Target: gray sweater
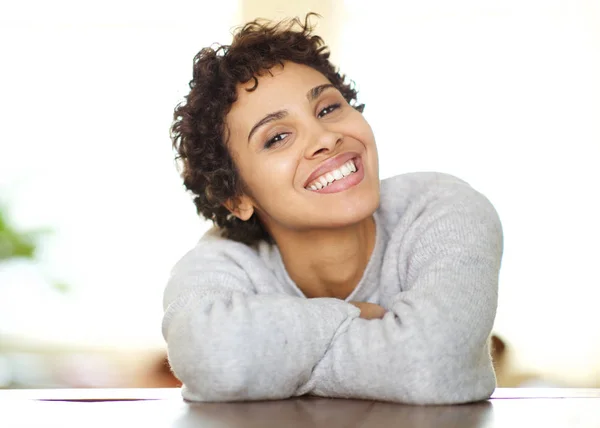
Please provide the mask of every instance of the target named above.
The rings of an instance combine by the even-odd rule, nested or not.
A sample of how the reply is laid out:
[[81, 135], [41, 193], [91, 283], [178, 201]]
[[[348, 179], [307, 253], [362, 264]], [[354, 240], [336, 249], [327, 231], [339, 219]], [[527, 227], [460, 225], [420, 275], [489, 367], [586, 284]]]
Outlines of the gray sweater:
[[[253, 247], [219, 237], [211, 230], [174, 267], [164, 294], [163, 335], [167, 343], [170, 363], [175, 374], [183, 383], [182, 394], [185, 399], [195, 401], [226, 401], [280, 399], [306, 394], [333, 397], [361, 398], [420, 404], [451, 404], [487, 399], [495, 389], [496, 381], [490, 357], [488, 340], [496, 314], [498, 282], [503, 246], [502, 227], [495, 209], [487, 199], [463, 181], [449, 175], [437, 173], [409, 173], [381, 181], [381, 203], [375, 214], [376, 240], [373, 252], [360, 282], [346, 300], [331, 298], [306, 298], [287, 273], [277, 247], [263, 242]], [[347, 301], [361, 301], [379, 304], [388, 311], [382, 319], [367, 320], [359, 318], [360, 310]]]

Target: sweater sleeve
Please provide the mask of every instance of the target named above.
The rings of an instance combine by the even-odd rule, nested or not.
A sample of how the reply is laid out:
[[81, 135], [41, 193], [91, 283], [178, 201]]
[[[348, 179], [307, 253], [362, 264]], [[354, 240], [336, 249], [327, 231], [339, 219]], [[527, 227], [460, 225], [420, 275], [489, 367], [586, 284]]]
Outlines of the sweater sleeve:
[[410, 224], [399, 225], [390, 242], [396, 246], [398, 265], [394, 280], [400, 282], [402, 291], [381, 303], [388, 311], [384, 318], [375, 320], [353, 319], [344, 333], [339, 335], [315, 369], [309, 382], [301, 387], [301, 392], [324, 396], [375, 399], [417, 404], [451, 404], [488, 399], [497, 385], [489, 352], [488, 338], [493, 326], [497, 305], [498, 278], [503, 248], [502, 228], [496, 211], [484, 196], [464, 183], [439, 192], [425, 204], [416, 204], [405, 215]]
[[[332, 298], [308, 299], [279, 293], [258, 294], [255, 290], [257, 281], [268, 281], [268, 275], [249, 272], [228, 254], [215, 249], [219, 244], [202, 244], [184, 257], [174, 268], [164, 295], [163, 335], [167, 343], [170, 364], [174, 373], [183, 382], [182, 393], [185, 399], [193, 401], [227, 401], [281, 399], [293, 396], [300, 385], [307, 382], [315, 365], [323, 356], [334, 338], [346, 329], [351, 319], [359, 316], [359, 309], [341, 300]], [[261, 260], [249, 258], [245, 261], [251, 267]]]

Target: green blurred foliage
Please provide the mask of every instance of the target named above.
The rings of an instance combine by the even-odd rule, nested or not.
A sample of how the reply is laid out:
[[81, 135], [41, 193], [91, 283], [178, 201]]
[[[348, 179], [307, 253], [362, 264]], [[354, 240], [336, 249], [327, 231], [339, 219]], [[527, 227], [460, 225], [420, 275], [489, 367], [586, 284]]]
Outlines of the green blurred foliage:
[[36, 247], [36, 234], [32, 232], [22, 232], [15, 229], [8, 221], [3, 209], [0, 207], [0, 262], [4, 260], [15, 258], [24, 258], [33, 259]]
[[[34, 260], [37, 244], [42, 236], [51, 232], [48, 230], [42, 229], [31, 231], [21, 231], [16, 229], [9, 221], [6, 213], [6, 209], [0, 206], [0, 263], [13, 259], [18, 258]], [[69, 286], [61, 282], [53, 282], [52, 286], [57, 292], [65, 293], [69, 291]]]

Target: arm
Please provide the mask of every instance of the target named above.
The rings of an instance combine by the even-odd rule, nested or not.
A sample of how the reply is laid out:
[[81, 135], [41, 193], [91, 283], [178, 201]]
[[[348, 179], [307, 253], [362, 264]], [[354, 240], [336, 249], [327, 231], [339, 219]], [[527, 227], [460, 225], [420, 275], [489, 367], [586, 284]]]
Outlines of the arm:
[[188, 254], [175, 268], [165, 291], [163, 333], [168, 346], [169, 360], [175, 374], [184, 384], [182, 391], [184, 398], [194, 401], [226, 401], [288, 398], [294, 394], [299, 385], [307, 382], [313, 368], [323, 356], [334, 337], [345, 329], [351, 319], [359, 315], [359, 309], [338, 299], [307, 299], [281, 294], [256, 294], [253, 284], [266, 279], [263, 273], [249, 272], [241, 267], [232, 253], [222, 254], [212, 246], [203, 244]]
[[382, 319], [353, 319], [343, 334], [339, 335], [315, 369], [310, 381], [301, 388], [301, 392], [323, 395], [386, 400], [423, 404], [442, 404], [466, 402], [489, 398], [495, 387], [495, 378], [490, 358], [487, 340], [493, 326], [497, 303], [498, 275], [502, 252], [502, 230], [496, 211], [484, 197], [466, 185], [461, 185], [452, 190], [445, 190], [422, 207], [416, 206], [413, 213], [410, 209], [404, 215], [414, 217], [404, 230], [395, 231], [402, 237], [396, 274], [403, 290], [390, 300], [382, 303], [388, 311]]

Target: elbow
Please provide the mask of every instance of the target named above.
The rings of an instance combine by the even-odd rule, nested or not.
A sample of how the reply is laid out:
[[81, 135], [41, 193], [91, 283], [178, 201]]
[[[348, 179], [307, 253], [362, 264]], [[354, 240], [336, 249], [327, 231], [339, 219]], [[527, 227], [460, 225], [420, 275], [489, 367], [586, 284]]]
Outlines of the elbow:
[[436, 388], [434, 394], [430, 397], [424, 397], [432, 402], [430, 404], [460, 404], [481, 401], [489, 399], [496, 387], [496, 378], [492, 367], [465, 367], [460, 372], [454, 373], [448, 373], [439, 369], [435, 384]]
[[182, 392], [183, 398], [190, 401], [211, 402], [241, 401], [251, 399], [249, 385], [251, 385], [250, 372], [245, 369], [246, 365], [233, 357], [211, 353], [193, 346], [180, 346], [176, 343], [169, 344], [169, 362], [174, 374], [183, 383]]
[[[190, 313], [176, 311], [177, 307], [173, 306], [169, 308], [163, 322], [163, 335], [167, 344], [169, 363], [174, 374], [182, 383], [182, 395], [187, 400], [209, 402], [250, 400], [251, 392], [249, 387], [252, 383], [252, 354], [240, 346], [244, 341], [240, 340], [244, 332], [230, 324], [224, 323], [219, 318], [215, 320], [205, 315], [204, 308], [187, 309]], [[213, 325], [220, 325], [218, 332]]]
[[414, 404], [429, 405], [441, 405], [460, 404], [485, 400], [489, 399], [496, 387], [496, 378], [489, 354], [481, 356], [459, 355], [442, 357], [420, 371], [411, 380], [412, 388], [410, 401]]
[[[433, 351], [429, 355], [428, 363], [424, 365], [422, 379], [414, 379], [416, 395], [414, 400], [424, 404], [460, 404], [481, 401], [489, 399], [495, 390], [497, 383], [489, 347], [488, 336], [494, 318], [490, 315], [487, 321], [481, 317], [479, 330], [464, 331], [454, 336], [454, 340], [430, 341], [427, 346]], [[455, 330], [461, 332], [460, 328]]]
[[182, 318], [177, 318], [172, 322], [166, 325], [164, 331], [167, 344], [169, 363], [174, 375], [183, 383], [182, 394], [186, 400], [195, 401], [237, 401], [249, 398], [248, 385], [252, 385], [251, 359], [243, 352], [236, 352], [234, 344], [240, 342], [235, 339], [235, 333], [218, 335], [201, 324], [193, 327], [189, 325], [189, 320]]
[[222, 372], [212, 372], [207, 376], [183, 376], [182, 383], [182, 395], [185, 400], [199, 402], [229, 402], [253, 400], [258, 398], [252, 396], [250, 392], [249, 383], [243, 376], [238, 376]]
[[258, 341], [234, 328], [229, 331], [222, 329], [219, 335], [209, 329], [182, 329], [172, 328], [167, 334], [168, 353], [169, 361], [174, 374], [183, 383], [182, 394], [187, 401], [210, 402], [224, 402], [279, 399], [289, 398], [297, 387], [297, 379], [287, 374], [285, 370], [275, 371], [269, 361], [262, 358], [256, 348]]

